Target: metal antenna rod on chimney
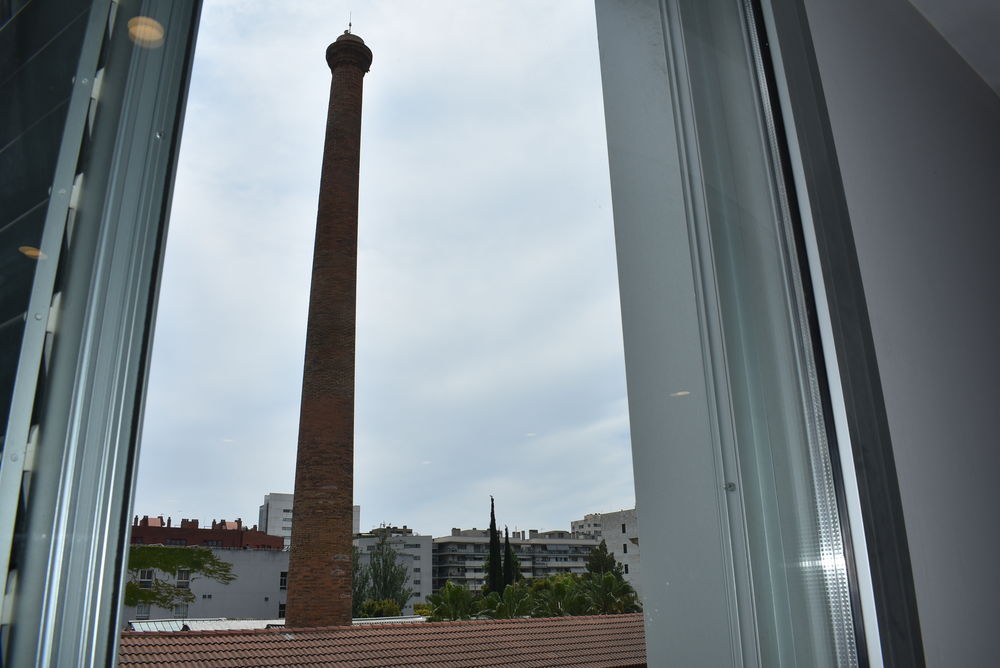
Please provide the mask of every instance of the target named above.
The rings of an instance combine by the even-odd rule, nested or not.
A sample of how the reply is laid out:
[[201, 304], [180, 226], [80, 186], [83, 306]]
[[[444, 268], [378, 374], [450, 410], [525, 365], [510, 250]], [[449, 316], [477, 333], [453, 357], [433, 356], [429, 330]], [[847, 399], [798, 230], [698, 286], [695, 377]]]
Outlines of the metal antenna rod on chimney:
[[349, 11], [349, 16], [348, 33], [351, 33], [352, 27], [352, 12]]

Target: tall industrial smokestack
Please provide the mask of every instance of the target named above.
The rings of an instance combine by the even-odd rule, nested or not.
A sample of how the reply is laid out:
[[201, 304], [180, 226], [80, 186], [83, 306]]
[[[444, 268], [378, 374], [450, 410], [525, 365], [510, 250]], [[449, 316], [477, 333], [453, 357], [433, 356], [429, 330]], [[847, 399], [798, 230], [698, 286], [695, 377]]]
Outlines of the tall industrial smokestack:
[[346, 32], [327, 48], [326, 57], [332, 72], [332, 80], [320, 187], [303, 378], [286, 613], [286, 625], [298, 627], [350, 625], [352, 585], [351, 551], [352, 539], [354, 395], [358, 193], [363, 79], [373, 55], [360, 37]]

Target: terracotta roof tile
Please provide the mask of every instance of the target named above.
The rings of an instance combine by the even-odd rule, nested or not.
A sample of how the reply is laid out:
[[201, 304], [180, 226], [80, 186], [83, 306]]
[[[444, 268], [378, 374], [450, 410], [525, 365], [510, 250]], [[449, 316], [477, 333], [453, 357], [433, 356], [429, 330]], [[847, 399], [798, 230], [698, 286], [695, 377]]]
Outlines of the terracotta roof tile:
[[158, 665], [173, 668], [229, 668], [334, 666], [340, 668], [438, 667], [447, 668], [491, 668], [504, 666], [596, 668], [629, 668], [646, 665], [642, 614], [500, 620], [319, 628], [177, 632], [123, 632], [118, 660], [121, 668], [151, 668]]

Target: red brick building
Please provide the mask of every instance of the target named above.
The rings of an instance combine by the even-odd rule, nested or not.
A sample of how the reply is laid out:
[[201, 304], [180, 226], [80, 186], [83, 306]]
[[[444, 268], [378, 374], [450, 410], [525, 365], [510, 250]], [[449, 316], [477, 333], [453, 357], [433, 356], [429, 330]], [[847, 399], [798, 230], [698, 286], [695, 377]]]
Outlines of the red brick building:
[[141, 519], [135, 515], [131, 533], [131, 544], [217, 547], [255, 549], [282, 549], [284, 545], [283, 537], [269, 535], [258, 530], [256, 524], [251, 528], [245, 527], [240, 519], [233, 521], [220, 520], [212, 522], [211, 527], [200, 528], [198, 519], [182, 519], [178, 526], [173, 526], [171, 518], [143, 516]]

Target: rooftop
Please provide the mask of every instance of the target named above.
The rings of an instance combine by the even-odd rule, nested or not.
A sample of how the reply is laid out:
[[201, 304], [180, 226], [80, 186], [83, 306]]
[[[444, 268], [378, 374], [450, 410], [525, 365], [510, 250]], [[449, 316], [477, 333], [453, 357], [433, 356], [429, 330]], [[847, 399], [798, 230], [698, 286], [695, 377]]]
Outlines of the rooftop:
[[629, 614], [535, 619], [495, 620], [323, 628], [169, 632], [122, 632], [118, 665], [122, 668], [149, 666], [214, 668], [218, 667], [341, 666], [355, 668], [380, 668], [444, 666], [462, 668], [509, 666], [596, 668], [634, 668], [646, 666], [642, 614]]

